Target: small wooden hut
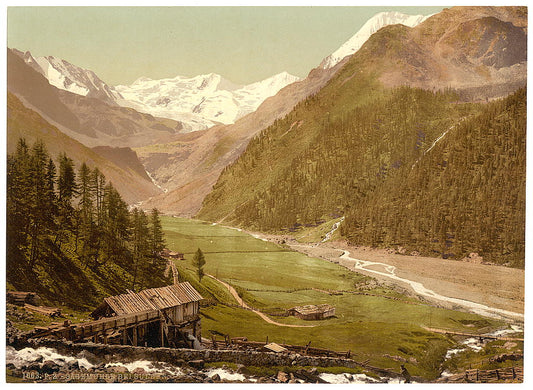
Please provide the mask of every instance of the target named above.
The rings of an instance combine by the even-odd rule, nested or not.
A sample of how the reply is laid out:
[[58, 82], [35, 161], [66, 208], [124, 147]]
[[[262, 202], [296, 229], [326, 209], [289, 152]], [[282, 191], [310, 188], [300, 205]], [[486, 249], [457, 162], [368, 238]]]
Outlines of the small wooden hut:
[[319, 305], [310, 305], [300, 306], [294, 307], [288, 310], [288, 314], [305, 320], [321, 320], [335, 315], [335, 308], [328, 304], [321, 304]]
[[184, 254], [180, 252], [178, 252], [172, 251], [167, 248], [165, 248], [161, 253], [162, 256], [164, 257], [176, 259], [180, 260], [184, 260]]
[[105, 298], [103, 302], [90, 315], [96, 319], [115, 317], [134, 316], [141, 313], [152, 313], [153, 320], [145, 323], [137, 329], [133, 330], [134, 334], [131, 340], [135, 340], [134, 345], [162, 346], [164, 345], [177, 346], [180, 342], [192, 347], [195, 340], [201, 341], [201, 324], [199, 314], [199, 302], [204, 298], [187, 282], [162, 287], [144, 290], [137, 293], [133, 292]]

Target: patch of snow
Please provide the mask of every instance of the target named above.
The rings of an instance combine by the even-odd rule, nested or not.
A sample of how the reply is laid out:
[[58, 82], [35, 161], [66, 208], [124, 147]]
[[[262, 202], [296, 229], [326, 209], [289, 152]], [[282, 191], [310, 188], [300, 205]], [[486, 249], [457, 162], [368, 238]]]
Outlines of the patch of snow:
[[408, 15], [397, 12], [382, 12], [375, 15], [364, 24], [359, 31], [346, 42], [342, 46], [329, 56], [324, 59], [320, 65], [324, 70], [334, 66], [347, 56], [351, 55], [358, 51], [368, 39], [373, 34], [385, 26], [396, 24], [401, 24], [410, 27], [414, 27], [433, 15]]
[[163, 188], [151, 175], [146, 169], [145, 171], [146, 173], [151, 180], [154, 185], [158, 188], [164, 192], [162, 193], [167, 193], [168, 191], [168, 189], [167, 188]]

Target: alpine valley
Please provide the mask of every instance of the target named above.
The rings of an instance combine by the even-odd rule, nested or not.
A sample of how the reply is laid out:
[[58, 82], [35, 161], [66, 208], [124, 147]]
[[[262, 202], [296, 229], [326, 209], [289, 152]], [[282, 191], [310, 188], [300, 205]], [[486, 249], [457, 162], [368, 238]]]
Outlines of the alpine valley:
[[[290, 364], [237, 364], [239, 359], [208, 363], [208, 354], [185, 367], [199, 371], [183, 379], [181, 369], [163, 372], [184, 382], [223, 381], [227, 371], [246, 382], [328, 381], [337, 383], [412, 381], [419, 382], [476, 381], [492, 369], [500, 383], [512, 368], [511, 381], [519, 381], [523, 358], [524, 286], [526, 213], [527, 7], [450, 7], [424, 16], [382, 11], [368, 20], [353, 36], [301, 78], [285, 72], [242, 86], [216, 73], [153, 79], [148, 74], [127, 85], [110, 85], [89, 69], [52, 56], [37, 57], [22, 48], [7, 48], [7, 151], [8, 155], [7, 290], [36, 291], [48, 306], [61, 306], [81, 318], [111, 294], [127, 294], [172, 283], [186, 282], [201, 295], [202, 350], [220, 349], [215, 336], [224, 336], [226, 348], [242, 351], [248, 337], [271, 355], [293, 359]], [[334, 359], [342, 370], [311, 371], [306, 363], [311, 342], [322, 359]], [[333, 318], [311, 321], [290, 311], [317, 305], [335, 306]], [[113, 353], [107, 352], [90, 364], [103, 369]], [[20, 320], [19, 309], [9, 308], [9, 322]], [[11, 377], [26, 366], [12, 363]], [[31, 325], [51, 325], [40, 316]], [[140, 348], [135, 362], [146, 356]]]

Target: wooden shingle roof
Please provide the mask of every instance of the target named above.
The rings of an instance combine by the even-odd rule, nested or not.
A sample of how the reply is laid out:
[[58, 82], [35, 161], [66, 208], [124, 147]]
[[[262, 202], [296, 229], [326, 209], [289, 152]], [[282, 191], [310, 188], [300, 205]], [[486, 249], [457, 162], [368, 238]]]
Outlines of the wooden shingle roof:
[[293, 310], [303, 315], [316, 314], [320, 313], [324, 313], [333, 309], [335, 309], [333, 307], [327, 304], [321, 304], [319, 305], [307, 305], [294, 307], [289, 310]]
[[137, 293], [129, 293], [105, 298], [104, 301], [117, 315], [129, 314], [149, 310], [159, 310], [181, 305], [192, 302], [199, 301], [204, 298], [187, 282], [166, 286], [144, 290]]

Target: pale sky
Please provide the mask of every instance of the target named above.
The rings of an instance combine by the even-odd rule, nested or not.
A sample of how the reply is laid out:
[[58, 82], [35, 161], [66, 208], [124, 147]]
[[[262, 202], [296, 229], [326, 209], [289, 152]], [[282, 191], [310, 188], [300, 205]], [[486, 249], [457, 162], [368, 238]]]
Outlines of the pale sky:
[[389, 11], [426, 15], [438, 12], [444, 7], [314, 7], [8, 7], [8, 47], [31, 51], [34, 56], [52, 55], [93, 71], [110, 85], [129, 84], [143, 75], [154, 79], [212, 73], [217, 73], [238, 84], [246, 84], [260, 80], [283, 71], [303, 77], [325, 57], [333, 52], [358, 31], [367, 20], [378, 12]]

